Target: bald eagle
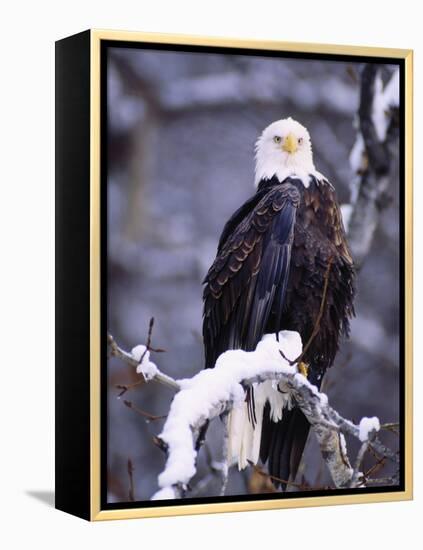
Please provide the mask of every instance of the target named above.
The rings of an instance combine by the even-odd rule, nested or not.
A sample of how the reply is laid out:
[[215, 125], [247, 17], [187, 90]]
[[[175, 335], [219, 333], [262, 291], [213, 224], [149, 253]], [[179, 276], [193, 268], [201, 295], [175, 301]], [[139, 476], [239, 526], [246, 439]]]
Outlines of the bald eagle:
[[[355, 273], [334, 188], [314, 167], [310, 136], [306, 128], [291, 118], [275, 121], [263, 131], [256, 144], [255, 194], [234, 213], [225, 225], [218, 244], [217, 255], [204, 280], [203, 336], [205, 351], [205, 368], [213, 368], [220, 354], [231, 349], [254, 350], [263, 335], [288, 330], [299, 332], [306, 349], [299, 368], [312, 384], [320, 388], [325, 371], [333, 364], [341, 335], [348, 335], [350, 318], [354, 315]], [[302, 412], [281, 389], [265, 382], [254, 386], [247, 391], [245, 404], [231, 412], [229, 422], [229, 453], [231, 460], [237, 461], [240, 469], [259, 460], [266, 464], [274, 485], [285, 490], [288, 481], [295, 478], [309, 432], [309, 424]], [[320, 314], [320, 321], [316, 332], [316, 323]]]

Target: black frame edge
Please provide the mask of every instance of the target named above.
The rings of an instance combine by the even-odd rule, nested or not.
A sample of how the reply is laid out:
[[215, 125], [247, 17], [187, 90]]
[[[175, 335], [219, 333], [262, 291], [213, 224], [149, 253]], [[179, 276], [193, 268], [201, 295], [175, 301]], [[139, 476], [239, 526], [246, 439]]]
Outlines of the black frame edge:
[[55, 507], [61, 510], [90, 521], [90, 306], [90, 47], [91, 31], [85, 31], [56, 42], [55, 47], [55, 215], [56, 245], [55, 335], [56, 341], [55, 364]]

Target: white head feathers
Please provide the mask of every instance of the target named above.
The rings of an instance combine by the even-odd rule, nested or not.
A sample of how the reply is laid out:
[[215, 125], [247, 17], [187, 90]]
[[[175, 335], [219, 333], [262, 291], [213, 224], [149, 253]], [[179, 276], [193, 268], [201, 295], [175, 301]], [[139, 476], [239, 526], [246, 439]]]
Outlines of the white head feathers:
[[262, 179], [271, 179], [274, 175], [281, 181], [290, 176], [296, 176], [301, 179], [305, 187], [309, 186], [311, 174], [320, 180], [324, 177], [314, 169], [311, 141], [309, 133], [306, 128], [292, 118], [288, 118], [276, 121], [266, 127], [256, 142], [256, 154], [255, 185], [257, 186]]

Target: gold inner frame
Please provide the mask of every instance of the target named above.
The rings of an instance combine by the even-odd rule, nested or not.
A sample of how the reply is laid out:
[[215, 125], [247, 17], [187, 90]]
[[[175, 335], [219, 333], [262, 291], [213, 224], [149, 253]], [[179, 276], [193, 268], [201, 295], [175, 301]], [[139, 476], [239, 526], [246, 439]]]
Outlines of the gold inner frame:
[[[413, 321], [412, 316], [412, 282], [413, 240], [412, 231], [413, 125], [413, 54], [413, 50], [288, 42], [245, 40], [166, 34], [103, 30], [91, 30], [90, 135], [90, 354], [90, 469], [91, 473], [90, 500], [91, 520], [103, 520], [243, 511], [391, 501], [409, 500], [413, 498], [412, 485], [413, 481], [412, 412], [413, 407], [412, 362]], [[113, 510], [102, 510], [100, 496], [101, 485], [100, 410], [100, 286], [101, 282], [100, 261], [100, 103], [101, 96], [100, 81], [100, 46], [102, 40], [135, 42], [162, 43], [181, 45], [260, 49], [291, 52], [348, 55], [397, 58], [405, 61], [405, 271], [404, 275], [405, 293], [405, 427], [405, 490], [379, 493], [314, 496], [274, 500], [247, 501], [200, 504], [180, 504], [172, 506], [125, 508]]]

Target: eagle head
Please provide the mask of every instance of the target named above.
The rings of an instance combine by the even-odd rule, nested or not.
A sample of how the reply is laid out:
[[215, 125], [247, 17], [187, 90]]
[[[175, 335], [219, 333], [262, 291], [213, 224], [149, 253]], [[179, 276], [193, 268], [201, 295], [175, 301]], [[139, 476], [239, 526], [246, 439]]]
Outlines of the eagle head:
[[308, 185], [310, 175], [315, 172], [313, 160], [311, 141], [308, 130], [298, 122], [291, 118], [277, 120], [266, 127], [256, 142], [256, 159], [255, 180], [256, 186], [263, 179], [271, 179], [274, 175], [281, 181], [290, 176], [296, 176], [303, 181], [304, 185]]

